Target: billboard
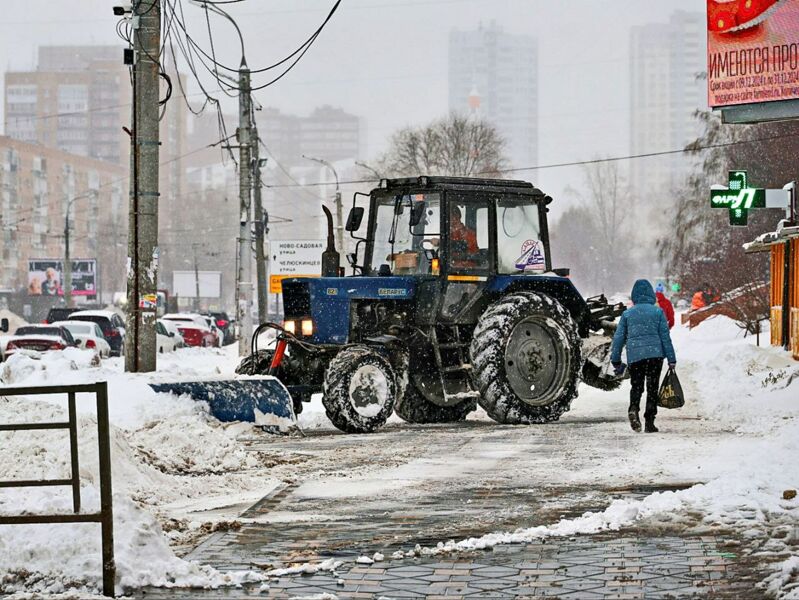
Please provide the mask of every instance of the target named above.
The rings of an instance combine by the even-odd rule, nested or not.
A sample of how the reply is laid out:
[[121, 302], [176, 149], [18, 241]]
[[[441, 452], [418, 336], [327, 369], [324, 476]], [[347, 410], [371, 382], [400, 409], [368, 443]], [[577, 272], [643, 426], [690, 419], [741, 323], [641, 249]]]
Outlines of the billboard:
[[799, 99], [799, 0], [707, 0], [708, 50], [707, 74], [709, 107], [716, 108], [755, 103]]
[[322, 254], [326, 247], [325, 241], [319, 240], [294, 240], [292, 241], [270, 241], [270, 248], [271, 259], [270, 264], [270, 293], [278, 294], [282, 292], [282, 279], [294, 277], [317, 277], [321, 276]]
[[[63, 283], [64, 279], [63, 270], [63, 260], [59, 259], [29, 259], [28, 264], [28, 294], [32, 296], [64, 296]], [[73, 259], [72, 264], [72, 295], [77, 296], [96, 296], [96, 278], [97, 268], [95, 259]]]
[[173, 271], [173, 285], [172, 289], [175, 296], [186, 298], [195, 298], [197, 293], [197, 288], [199, 284], [199, 293], [201, 298], [219, 298], [221, 295], [221, 272], [217, 271], [198, 271], [195, 275], [195, 271]]

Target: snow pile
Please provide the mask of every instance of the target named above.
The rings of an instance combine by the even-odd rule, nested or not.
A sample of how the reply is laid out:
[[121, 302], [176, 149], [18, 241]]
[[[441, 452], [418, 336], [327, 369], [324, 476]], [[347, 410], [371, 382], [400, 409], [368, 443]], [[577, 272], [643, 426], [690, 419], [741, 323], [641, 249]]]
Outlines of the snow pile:
[[[263, 454], [245, 451], [237, 437], [260, 433], [249, 424], [222, 424], [209, 417], [200, 402], [153, 392], [146, 382], [231, 373], [235, 361], [227, 350], [191, 349], [160, 357], [158, 373], [136, 375], [122, 373], [122, 360], [112, 359], [97, 366], [80, 351], [12, 356], [4, 365], [0, 377], [4, 385], [19, 386], [108, 382], [118, 591], [146, 585], [214, 587], [264, 579], [263, 575], [248, 572], [224, 573], [177, 558], [168, 543], [184, 543], [217, 527], [235, 526], [224, 519], [233, 518], [242, 510], [236, 503], [249, 505], [281, 483], [264, 475]], [[99, 524], [66, 524], [51, 526], [34, 525], [0, 527], [0, 587], [3, 591], [54, 592], [78, 590], [84, 595], [98, 589], [101, 577]], [[4, 433], [4, 459], [0, 464], [0, 479], [61, 478], [69, 475], [68, 434], [62, 430]], [[84, 512], [98, 510], [99, 483], [94, 395], [78, 394], [80, 471]], [[0, 491], [0, 512], [7, 514], [72, 512], [70, 488], [57, 487], [48, 489], [14, 488]], [[66, 414], [65, 396], [3, 397], [0, 386], [0, 422], [63, 421]], [[229, 518], [221, 507], [233, 507]], [[215, 511], [206, 517], [203, 511]]]

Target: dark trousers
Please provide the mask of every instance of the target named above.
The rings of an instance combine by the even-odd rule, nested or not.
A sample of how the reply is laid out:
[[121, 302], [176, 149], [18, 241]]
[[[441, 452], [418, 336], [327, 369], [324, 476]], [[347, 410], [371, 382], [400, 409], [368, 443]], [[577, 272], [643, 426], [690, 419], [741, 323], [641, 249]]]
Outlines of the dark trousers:
[[647, 394], [646, 405], [644, 415], [645, 421], [654, 421], [657, 411], [657, 404], [659, 381], [663, 363], [663, 358], [651, 358], [635, 362], [629, 365], [631, 381], [630, 403], [629, 411], [637, 414], [640, 409], [640, 402], [645, 386]]

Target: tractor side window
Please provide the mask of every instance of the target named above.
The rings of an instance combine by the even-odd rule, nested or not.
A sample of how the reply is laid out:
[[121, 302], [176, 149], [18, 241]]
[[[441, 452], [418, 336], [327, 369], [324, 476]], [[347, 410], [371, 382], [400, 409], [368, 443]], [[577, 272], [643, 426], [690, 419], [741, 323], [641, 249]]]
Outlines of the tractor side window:
[[527, 199], [517, 200], [500, 200], [497, 204], [497, 234], [498, 256], [498, 272], [502, 274], [509, 274], [521, 272], [544, 272], [546, 268], [545, 248], [540, 233], [539, 212], [537, 204]]

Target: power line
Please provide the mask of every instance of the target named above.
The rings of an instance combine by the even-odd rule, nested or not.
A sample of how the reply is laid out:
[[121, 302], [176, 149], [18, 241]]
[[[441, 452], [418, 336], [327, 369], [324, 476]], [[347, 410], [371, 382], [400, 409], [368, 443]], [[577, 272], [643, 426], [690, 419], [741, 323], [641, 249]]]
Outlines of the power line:
[[[482, 171], [473, 173], [472, 175], [483, 175], [501, 173], [508, 173], [540, 170], [544, 169], [586, 165], [653, 157], [687, 153], [693, 153], [713, 149], [780, 139], [795, 137], [799, 136], [799, 134], [785, 134], [745, 140], [741, 140], [698, 146], [694, 146], [678, 149], [662, 151], [601, 158], [578, 161], [564, 162], [533, 166]], [[311, 183], [282, 184], [269, 186], [273, 188], [313, 187], [330, 185], [330, 182], [313, 182]], [[380, 180], [376, 178], [365, 178], [367, 179], [343, 180], [339, 184], [349, 184], [372, 183]]]

